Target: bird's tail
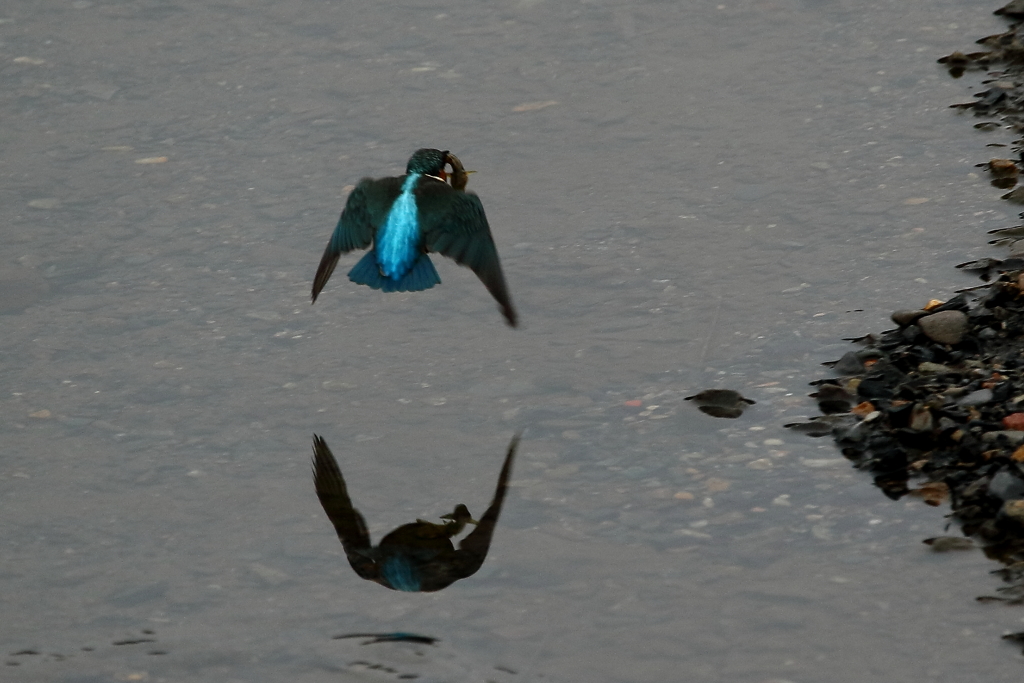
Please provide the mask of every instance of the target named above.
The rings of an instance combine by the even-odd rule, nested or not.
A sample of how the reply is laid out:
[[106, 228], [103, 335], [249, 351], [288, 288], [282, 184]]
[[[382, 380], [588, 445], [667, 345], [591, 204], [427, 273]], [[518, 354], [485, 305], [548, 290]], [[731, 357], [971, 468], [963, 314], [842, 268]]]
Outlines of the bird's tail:
[[364, 285], [386, 292], [408, 292], [425, 290], [441, 283], [440, 277], [427, 254], [421, 254], [402, 278], [395, 280], [382, 274], [376, 259], [375, 249], [371, 249], [364, 256], [348, 273], [349, 279], [355, 283]]

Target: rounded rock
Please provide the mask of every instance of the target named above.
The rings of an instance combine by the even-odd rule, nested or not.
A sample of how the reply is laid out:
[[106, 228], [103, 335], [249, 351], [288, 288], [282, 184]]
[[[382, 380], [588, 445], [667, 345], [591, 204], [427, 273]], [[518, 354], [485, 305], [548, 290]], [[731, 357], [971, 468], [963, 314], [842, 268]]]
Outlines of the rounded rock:
[[916, 321], [924, 334], [931, 340], [941, 344], [957, 344], [962, 340], [967, 330], [968, 318], [963, 312], [955, 310], [947, 310], [922, 317]]
[[1014, 500], [1005, 500], [1000, 511], [1000, 515], [1013, 520], [1020, 524], [1024, 525], [1024, 500], [1020, 499]]
[[903, 309], [893, 312], [890, 317], [892, 321], [901, 327], [904, 327], [912, 324], [922, 317], [928, 314], [926, 311], [919, 309]]

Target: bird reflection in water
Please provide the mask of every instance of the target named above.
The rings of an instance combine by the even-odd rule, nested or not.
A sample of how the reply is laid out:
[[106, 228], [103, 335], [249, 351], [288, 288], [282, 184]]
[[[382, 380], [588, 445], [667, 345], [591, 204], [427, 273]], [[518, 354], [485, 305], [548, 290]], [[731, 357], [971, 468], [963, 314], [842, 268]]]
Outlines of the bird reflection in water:
[[[340, 539], [351, 567], [361, 577], [395, 590], [414, 592], [430, 592], [442, 589], [477, 572], [485, 560], [505, 496], [520, 436], [516, 434], [510, 442], [491, 504], [479, 521], [473, 520], [467, 506], [458, 504], [451, 513], [441, 516], [443, 523], [433, 523], [422, 520], [400, 526], [385, 536], [377, 546], [372, 546], [364, 518], [353, 506], [338, 464], [323, 438], [314, 434], [313, 449], [314, 484], [318, 498]], [[475, 529], [459, 542], [459, 549], [455, 549], [451, 539], [462, 531], [469, 523]]]

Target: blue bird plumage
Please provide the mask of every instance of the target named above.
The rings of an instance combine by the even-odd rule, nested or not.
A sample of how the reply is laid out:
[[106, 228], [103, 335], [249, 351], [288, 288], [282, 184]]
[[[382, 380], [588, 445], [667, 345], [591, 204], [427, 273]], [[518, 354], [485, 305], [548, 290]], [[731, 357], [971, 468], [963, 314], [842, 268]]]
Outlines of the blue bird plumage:
[[417, 592], [421, 590], [421, 582], [413, 565], [408, 558], [403, 555], [393, 555], [382, 562], [381, 573], [382, 577], [390, 587], [403, 592]]
[[420, 291], [428, 289], [441, 282], [439, 275], [429, 258], [426, 254], [420, 254], [412, 266], [400, 280], [394, 280], [384, 275], [378, 261], [376, 250], [371, 250], [351, 269], [348, 275], [349, 279], [357, 284], [362, 284], [386, 292], [405, 292]]
[[418, 255], [421, 230], [419, 226], [418, 212], [413, 191], [416, 183], [423, 175], [416, 173], [407, 174], [401, 193], [392, 205], [385, 223], [378, 231], [374, 248], [377, 253], [377, 261], [382, 275], [393, 280], [400, 280], [410, 269]]
[[[473, 193], [465, 192], [466, 174], [457, 158], [447, 151], [425, 148], [414, 153], [408, 162], [405, 176], [374, 179], [364, 178], [349, 195], [343, 212], [324, 252], [313, 282], [312, 298], [314, 302], [333, 272], [341, 255], [355, 249], [371, 248], [348, 274], [350, 280], [385, 292], [421, 291], [440, 284], [441, 280], [427, 252], [438, 252], [473, 270], [497, 301], [509, 325], [517, 326], [517, 315], [510, 299], [491, 232], [480, 199]], [[446, 166], [452, 166], [452, 185], [447, 184]]]

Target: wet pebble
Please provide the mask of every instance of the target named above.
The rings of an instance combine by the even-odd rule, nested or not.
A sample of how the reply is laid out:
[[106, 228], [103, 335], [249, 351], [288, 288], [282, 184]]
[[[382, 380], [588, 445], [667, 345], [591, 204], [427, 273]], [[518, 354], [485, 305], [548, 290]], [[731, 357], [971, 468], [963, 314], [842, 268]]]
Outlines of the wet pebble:
[[927, 406], [920, 404], [915, 404], [911, 411], [908, 428], [914, 431], [923, 432], [932, 430], [934, 426], [934, 419], [931, 411]]
[[895, 311], [891, 315], [891, 320], [902, 328], [912, 324], [922, 317], [928, 315], [927, 311], [920, 309], [903, 309]]
[[984, 388], [972, 392], [964, 396], [957, 400], [957, 403], [962, 406], [977, 406], [985, 404], [992, 400], [993, 396], [993, 392], [989, 388]]
[[1001, 500], [1006, 501], [1014, 499], [1024, 499], [1024, 479], [1020, 479], [1020, 473], [1015, 466], [1012, 470], [1008, 468], [1004, 468], [994, 475], [988, 486], [988, 493]]
[[850, 375], [862, 373], [864, 369], [864, 364], [860, 356], [857, 352], [852, 351], [845, 354], [837, 361], [833, 367], [836, 373], [843, 375]]
[[1008, 500], [1004, 502], [1000, 511], [1000, 515], [1005, 518], [1012, 520], [1020, 525], [1024, 526], [1024, 499], [1016, 499], [1012, 500]]
[[1009, 3], [993, 12], [997, 15], [1003, 15], [1015, 19], [1020, 19], [1024, 18], [1024, 0], [1013, 0]]
[[1004, 439], [1009, 445], [1019, 445], [1024, 443], [1024, 431], [1016, 431], [998, 430], [986, 432], [981, 435], [982, 441], [986, 443], [994, 443]]
[[[815, 436], [831, 434], [847, 460], [860, 469], [875, 473], [875, 484], [891, 499], [911, 495], [932, 506], [948, 503], [965, 536], [974, 538], [990, 552], [997, 548], [1019, 548], [1024, 532], [1024, 334], [1024, 271], [1004, 269], [984, 293], [963, 293], [946, 302], [933, 301], [923, 308], [896, 312], [893, 317], [901, 328], [855, 339], [864, 346], [845, 355], [833, 368], [842, 378], [814, 381], [823, 415], [786, 426]], [[936, 551], [972, 546], [967, 538], [928, 540]], [[844, 407], [844, 390], [863, 401], [846, 412], [830, 412]]]
[[1024, 413], [1016, 412], [1018, 413], [1013, 413], [1004, 417], [1002, 421], [1003, 426], [1010, 430], [1024, 431]]
[[968, 318], [963, 312], [956, 310], [946, 310], [922, 317], [916, 321], [924, 334], [930, 339], [938, 343], [951, 345], [959, 343], [963, 338], [967, 330]]
[[921, 363], [917, 366], [917, 370], [922, 373], [940, 374], [953, 372], [952, 368], [946, 365], [927, 361]]
[[938, 552], [944, 552], [974, 549], [975, 545], [970, 539], [962, 537], [936, 537], [923, 540], [924, 543], [930, 546], [933, 551]]
[[819, 408], [824, 414], [843, 413], [849, 412], [855, 400], [854, 396], [848, 392], [845, 388], [839, 385], [830, 383], [824, 383], [819, 386], [818, 391], [809, 395], [817, 399]]

